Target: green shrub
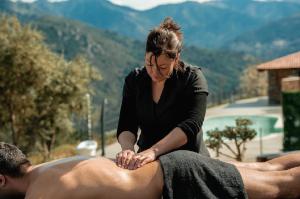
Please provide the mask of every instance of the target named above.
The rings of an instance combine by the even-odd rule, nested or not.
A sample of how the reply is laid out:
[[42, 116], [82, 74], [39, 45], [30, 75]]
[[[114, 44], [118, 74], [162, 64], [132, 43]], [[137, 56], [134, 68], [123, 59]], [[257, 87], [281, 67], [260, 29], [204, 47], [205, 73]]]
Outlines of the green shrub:
[[282, 94], [282, 106], [283, 110], [284, 126], [284, 139], [283, 143], [284, 151], [299, 150], [300, 148], [300, 92], [285, 92], [283, 93]]

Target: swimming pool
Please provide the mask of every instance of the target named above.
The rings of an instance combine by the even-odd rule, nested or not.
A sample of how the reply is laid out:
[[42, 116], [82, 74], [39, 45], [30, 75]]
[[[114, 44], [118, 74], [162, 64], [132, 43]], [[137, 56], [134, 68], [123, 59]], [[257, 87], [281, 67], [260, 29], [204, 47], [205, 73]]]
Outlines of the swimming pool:
[[277, 117], [267, 116], [223, 116], [221, 117], [215, 117], [206, 119], [203, 124], [204, 139], [208, 138], [207, 137], [207, 131], [216, 129], [217, 127], [220, 131], [221, 130], [225, 129], [225, 126], [236, 126], [235, 121], [235, 119], [240, 118], [244, 118], [249, 119], [254, 123], [248, 127], [250, 127], [256, 130], [257, 134], [258, 137], [261, 130], [262, 136], [269, 135], [269, 134], [282, 132], [283, 128], [276, 128], [275, 125], [278, 119]]

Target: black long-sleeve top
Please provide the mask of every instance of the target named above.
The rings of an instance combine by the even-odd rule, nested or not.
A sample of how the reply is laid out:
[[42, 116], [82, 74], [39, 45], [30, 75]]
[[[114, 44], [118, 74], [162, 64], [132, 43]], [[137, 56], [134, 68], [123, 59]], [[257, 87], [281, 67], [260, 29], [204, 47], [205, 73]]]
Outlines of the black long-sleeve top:
[[203, 142], [202, 125], [205, 116], [206, 106], [206, 102], [208, 91], [206, 80], [200, 68], [183, 64], [183, 70], [179, 72], [174, 70], [170, 78], [166, 80], [161, 96], [157, 104], [154, 102], [152, 96], [151, 79], [144, 67], [136, 69], [129, 74], [125, 79], [123, 91], [123, 95], [117, 132], [117, 137], [124, 131], [129, 131], [137, 137], [138, 127], [142, 130], [137, 144], [140, 151], [146, 150], [163, 138], [175, 128], [178, 127], [185, 133], [188, 139], [187, 143], [178, 149], [191, 150], [205, 155], [209, 155], [207, 150]]

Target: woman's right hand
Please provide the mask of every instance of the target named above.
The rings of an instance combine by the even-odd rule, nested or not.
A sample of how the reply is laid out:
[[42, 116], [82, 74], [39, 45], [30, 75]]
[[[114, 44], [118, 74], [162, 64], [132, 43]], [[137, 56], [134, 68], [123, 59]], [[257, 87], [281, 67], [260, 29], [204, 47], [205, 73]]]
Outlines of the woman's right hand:
[[117, 166], [121, 167], [122, 168], [128, 169], [129, 165], [130, 162], [133, 157], [134, 157], [135, 153], [133, 150], [127, 149], [125, 150], [120, 151], [122, 152], [117, 153], [116, 158], [116, 162]]

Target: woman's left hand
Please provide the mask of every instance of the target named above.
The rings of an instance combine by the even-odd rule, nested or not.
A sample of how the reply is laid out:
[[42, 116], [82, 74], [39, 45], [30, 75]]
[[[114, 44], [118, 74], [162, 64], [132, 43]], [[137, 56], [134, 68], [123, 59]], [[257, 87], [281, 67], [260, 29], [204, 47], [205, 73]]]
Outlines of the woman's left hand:
[[154, 150], [154, 149], [151, 149], [151, 148], [136, 154], [134, 156], [131, 160], [129, 164], [129, 169], [136, 169], [143, 166], [148, 163], [152, 162], [156, 160], [156, 154]]

